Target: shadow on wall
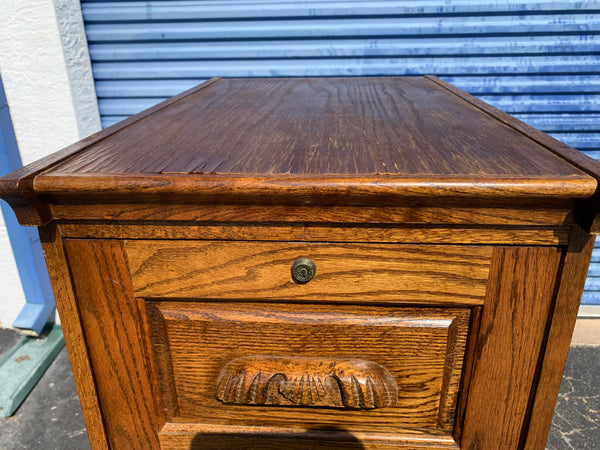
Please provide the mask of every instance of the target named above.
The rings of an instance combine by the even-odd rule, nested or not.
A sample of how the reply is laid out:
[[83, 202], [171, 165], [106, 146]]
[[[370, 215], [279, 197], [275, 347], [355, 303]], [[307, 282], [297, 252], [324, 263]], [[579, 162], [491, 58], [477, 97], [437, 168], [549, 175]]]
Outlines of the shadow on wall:
[[349, 432], [339, 427], [328, 426], [323, 428], [315, 427], [302, 433], [292, 435], [272, 434], [268, 436], [256, 434], [226, 433], [197, 433], [193, 438], [190, 449], [195, 450], [205, 449], [250, 450], [287, 450], [292, 449], [296, 450], [331, 449], [348, 449], [357, 450], [365, 448], [361, 442]]

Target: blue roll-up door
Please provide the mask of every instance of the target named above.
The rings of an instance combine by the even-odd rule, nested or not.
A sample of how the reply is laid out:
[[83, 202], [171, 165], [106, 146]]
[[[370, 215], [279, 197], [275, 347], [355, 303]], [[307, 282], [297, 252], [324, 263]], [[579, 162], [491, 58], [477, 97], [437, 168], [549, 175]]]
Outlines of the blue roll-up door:
[[[600, 160], [600, 2], [573, 1], [457, 0], [306, 1], [272, 0], [175, 1], [105, 1], [83, 0], [82, 6], [103, 126], [107, 126], [212, 77], [405, 75], [434, 74]], [[599, 246], [594, 254], [582, 304], [600, 304], [600, 250]]]

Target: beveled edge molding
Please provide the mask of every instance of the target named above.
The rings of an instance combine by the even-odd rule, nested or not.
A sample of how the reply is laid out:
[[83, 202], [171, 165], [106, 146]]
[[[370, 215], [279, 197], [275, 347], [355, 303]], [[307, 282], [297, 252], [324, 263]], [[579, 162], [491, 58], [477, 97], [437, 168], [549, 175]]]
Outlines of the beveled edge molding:
[[0, 198], [8, 202], [13, 209], [20, 224], [26, 226], [40, 226], [48, 224], [53, 218], [49, 205], [39, 199], [34, 184], [37, 176], [50, 169], [58, 166], [76, 155], [88, 150], [91, 146], [162, 109], [223, 80], [219, 77], [214, 77], [179, 94], [165, 100], [149, 108], [99, 131], [75, 143], [16, 170], [0, 178]]

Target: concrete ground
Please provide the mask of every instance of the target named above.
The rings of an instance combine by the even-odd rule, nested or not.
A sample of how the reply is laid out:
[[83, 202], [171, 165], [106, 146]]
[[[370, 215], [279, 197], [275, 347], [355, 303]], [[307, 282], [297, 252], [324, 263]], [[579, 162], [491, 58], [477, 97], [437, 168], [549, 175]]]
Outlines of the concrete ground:
[[[63, 348], [32, 391], [13, 416], [6, 418], [0, 417], [0, 450], [83, 450], [90, 449], [89, 443], [66, 349]], [[0, 352], [6, 351], [21, 338], [12, 330], [0, 329]]]
[[[63, 349], [25, 401], [11, 418], [0, 418], [0, 450], [86, 450], [90, 447], [66, 351]], [[567, 363], [546, 448], [550, 450], [574, 449], [579, 450], [600, 450], [600, 319], [578, 321]], [[0, 329], [0, 355], [12, 347], [20, 337], [12, 330]]]

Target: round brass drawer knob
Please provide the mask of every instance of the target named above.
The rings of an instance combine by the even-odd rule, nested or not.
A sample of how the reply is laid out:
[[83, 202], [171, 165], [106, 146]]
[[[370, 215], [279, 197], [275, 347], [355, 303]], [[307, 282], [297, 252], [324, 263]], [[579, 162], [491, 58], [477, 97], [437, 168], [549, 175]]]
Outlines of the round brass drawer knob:
[[304, 284], [309, 282], [314, 276], [316, 272], [316, 266], [310, 259], [306, 258], [297, 258], [293, 263], [291, 267], [291, 273], [293, 281], [298, 284]]

